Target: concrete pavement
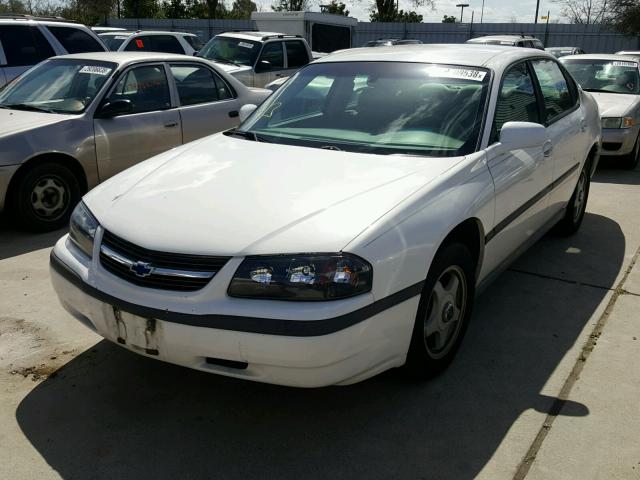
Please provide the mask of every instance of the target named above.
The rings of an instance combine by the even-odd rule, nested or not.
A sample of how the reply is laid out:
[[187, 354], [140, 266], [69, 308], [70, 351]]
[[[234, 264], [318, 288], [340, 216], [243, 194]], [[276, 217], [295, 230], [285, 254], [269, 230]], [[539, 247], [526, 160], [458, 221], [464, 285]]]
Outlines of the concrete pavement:
[[582, 231], [569, 239], [547, 235], [496, 281], [479, 299], [471, 326], [453, 367], [430, 383], [409, 383], [393, 371], [351, 387], [299, 390], [223, 378], [139, 357], [99, 338], [72, 319], [58, 305], [48, 279], [48, 250], [60, 233], [31, 237], [0, 226], [0, 406], [0, 478], [218, 478], [453, 479], [640, 478], [640, 378], [637, 367], [640, 357], [640, 262], [636, 261], [640, 242], [640, 173], [606, 168], [596, 174]]

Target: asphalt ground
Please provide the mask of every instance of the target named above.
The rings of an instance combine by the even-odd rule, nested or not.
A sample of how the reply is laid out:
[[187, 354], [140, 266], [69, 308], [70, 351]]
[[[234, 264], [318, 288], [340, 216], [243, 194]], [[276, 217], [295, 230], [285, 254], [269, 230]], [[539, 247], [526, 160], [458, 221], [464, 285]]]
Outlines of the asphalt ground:
[[455, 363], [442, 376], [425, 383], [411, 383], [394, 370], [353, 386], [306, 390], [280, 387], [226, 378], [163, 363], [131, 353], [100, 338], [71, 318], [59, 305], [49, 281], [48, 257], [51, 246], [65, 231], [41, 235], [24, 234], [0, 220], [0, 479], [135, 479], [139, 478], [282, 479], [515, 479], [640, 479], [640, 238], [640, 173], [604, 166], [594, 178], [584, 224], [576, 236], [565, 238], [547, 234], [479, 297], [472, 321]]

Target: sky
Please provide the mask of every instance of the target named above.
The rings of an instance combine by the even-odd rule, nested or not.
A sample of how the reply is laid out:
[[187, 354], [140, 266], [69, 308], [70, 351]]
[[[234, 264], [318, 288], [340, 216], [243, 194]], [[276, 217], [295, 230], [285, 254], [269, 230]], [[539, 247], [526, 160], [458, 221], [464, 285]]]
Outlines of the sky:
[[[484, 15], [484, 22], [511, 22], [514, 18], [519, 23], [534, 23], [536, 0], [485, 0]], [[471, 12], [475, 11], [474, 22], [479, 22], [481, 17], [482, 0], [434, 0], [436, 4], [435, 12], [425, 7], [415, 9], [412, 5], [410, 0], [400, 0], [400, 8], [404, 10], [415, 10], [424, 17], [423, 22], [441, 22], [444, 15], [453, 15], [459, 19], [461, 10], [454, 5], [461, 3], [467, 3], [471, 6], [464, 9], [464, 21], [468, 22], [471, 18]], [[361, 21], [369, 21], [369, 10], [374, 0], [339, 0], [347, 4], [347, 8], [350, 12], [350, 16], [356, 17]], [[547, 11], [551, 11], [551, 21], [556, 20], [565, 21], [561, 18], [558, 6], [551, 0], [540, 0], [540, 15], [546, 15]], [[273, 0], [258, 0], [255, 2], [261, 6], [262, 11], [269, 11]], [[317, 3], [326, 3], [322, 0], [316, 0]], [[312, 10], [318, 10], [316, 5]]]

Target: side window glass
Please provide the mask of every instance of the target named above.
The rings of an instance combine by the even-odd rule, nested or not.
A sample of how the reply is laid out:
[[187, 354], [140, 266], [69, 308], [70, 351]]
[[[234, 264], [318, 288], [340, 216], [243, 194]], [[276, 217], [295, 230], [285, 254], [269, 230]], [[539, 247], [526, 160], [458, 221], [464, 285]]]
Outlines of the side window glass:
[[214, 78], [216, 85], [219, 100], [224, 100], [233, 98], [234, 96], [229, 86], [218, 75], [214, 74]]
[[282, 47], [282, 42], [278, 42], [265, 43], [260, 57], [260, 61], [266, 61], [270, 62], [272, 69], [280, 69], [284, 68], [284, 61]]
[[127, 51], [142, 51], [147, 50], [151, 51], [152, 49], [151, 44], [151, 40], [149, 36], [141, 36], [130, 39], [124, 50]]
[[3, 25], [0, 29], [0, 41], [3, 47], [7, 62], [7, 66], [11, 67], [16, 66], [27, 66], [34, 65], [45, 59], [55, 55], [55, 53], [44, 36], [37, 27], [23, 26]]
[[569, 88], [567, 81], [559, 67], [553, 60], [536, 60], [532, 62], [533, 68], [538, 79], [544, 100], [546, 119], [547, 122], [552, 121], [575, 105], [575, 100]]
[[533, 82], [528, 68], [526, 63], [521, 63], [512, 67], [504, 74], [500, 91], [496, 106], [495, 118], [492, 133], [491, 142], [497, 141], [502, 127], [505, 123], [512, 121], [516, 121], [540, 123], [538, 104]]
[[159, 110], [170, 108], [171, 104], [168, 84], [163, 66], [152, 65], [154, 66], [144, 66], [131, 69], [119, 80], [115, 88], [108, 96], [107, 101], [110, 102], [123, 99], [128, 100], [132, 103], [132, 113], [140, 113]]
[[169, 66], [174, 77], [180, 100], [181, 105], [185, 106], [190, 105], [213, 102], [218, 100], [217, 88], [213, 74], [208, 68], [200, 66], [190, 65], [174, 65]]
[[285, 44], [287, 55], [287, 62], [288, 68], [298, 68], [303, 66], [307, 64], [309, 60], [307, 51], [305, 46], [302, 42], [298, 41], [286, 41]]
[[152, 50], [159, 52], [181, 54], [186, 54], [183, 48], [179, 42], [174, 36], [168, 35], [157, 35], [152, 37]]
[[69, 54], [78, 53], [100, 51], [104, 51], [104, 49], [92, 36], [77, 28], [47, 26], [48, 29], [62, 45]]

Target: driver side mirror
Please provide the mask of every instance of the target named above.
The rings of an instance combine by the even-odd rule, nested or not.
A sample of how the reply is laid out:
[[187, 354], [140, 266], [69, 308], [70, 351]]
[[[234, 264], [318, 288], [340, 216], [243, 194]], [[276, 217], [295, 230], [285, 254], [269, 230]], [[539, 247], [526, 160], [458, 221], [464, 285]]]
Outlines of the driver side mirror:
[[133, 110], [133, 105], [131, 101], [127, 99], [119, 99], [112, 102], [108, 102], [103, 104], [99, 111], [97, 116], [100, 118], [110, 118], [121, 115], [131, 113]]
[[542, 125], [531, 122], [507, 122], [501, 128], [499, 141], [505, 150], [510, 151], [522, 149], [531, 148], [538, 146], [542, 148], [547, 140], [547, 135], [546, 128]]
[[245, 121], [257, 108], [257, 105], [253, 104], [245, 104], [240, 108], [239, 113], [239, 119], [241, 123]]
[[257, 65], [256, 68], [256, 72], [261, 72], [268, 71], [272, 69], [272, 65], [270, 61], [266, 60], [260, 60]]

